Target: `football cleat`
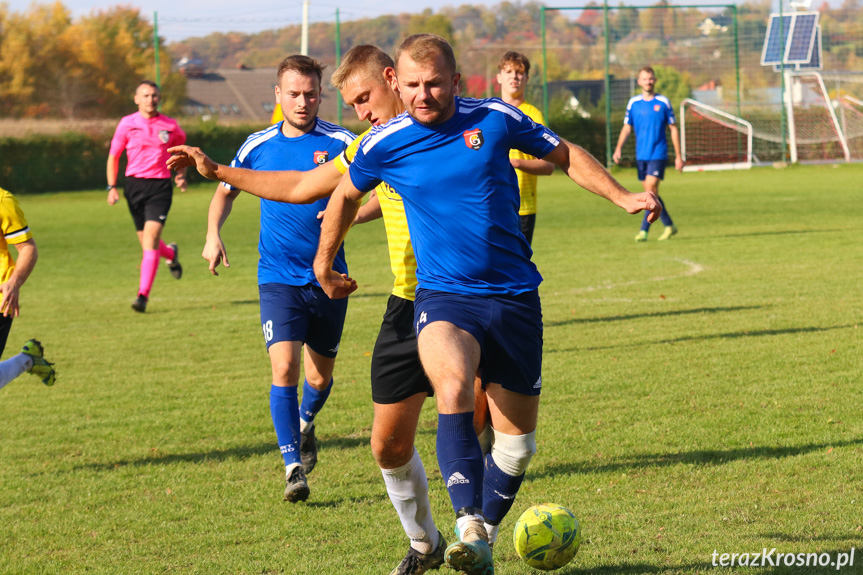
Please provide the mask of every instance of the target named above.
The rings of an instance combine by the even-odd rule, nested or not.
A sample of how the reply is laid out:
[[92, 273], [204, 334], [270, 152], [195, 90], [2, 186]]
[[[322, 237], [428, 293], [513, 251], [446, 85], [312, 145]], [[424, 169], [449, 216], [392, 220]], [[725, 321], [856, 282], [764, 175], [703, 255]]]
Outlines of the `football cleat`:
[[178, 260], [178, 247], [176, 243], [171, 243], [167, 246], [173, 250], [175, 255], [173, 259], [166, 261], [166, 265], [167, 265], [173, 278], [178, 280], [181, 279], [183, 271], [180, 263]]
[[36, 375], [41, 379], [43, 384], [50, 386], [54, 385], [56, 376], [56, 372], [51, 363], [43, 358], [44, 349], [40, 342], [34, 338], [25, 343], [20, 352], [31, 357], [33, 363], [31, 367], [28, 371]]
[[284, 496], [284, 501], [295, 502], [304, 501], [309, 497], [310, 491], [308, 486], [306, 477], [301, 465], [296, 465], [286, 478], [286, 486]]
[[641, 229], [635, 237], [635, 241], [638, 242], [643, 242], [647, 241], [647, 232]]
[[141, 295], [139, 294], [135, 301], [131, 305], [132, 309], [143, 314], [146, 310], [148, 300], [147, 296]]
[[469, 575], [494, 575], [493, 560], [491, 550], [487, 540], [487, 535], [482, 519], [469, 523], [462, 532], [457, 530], [460, 539], [447, 547], [445, 553], [445, 562], [452, 569], [463, 572]]
[[422, 554], [411, 546], [406, 556], [401, 562], [389, 575], [420, 575], [431, 570], [437, 570], [444, 562], [444, 555], [447, 544], [442, 534], [438, 530], [439, 540], [439, 545], [431, 554]]
[[673, 225], [671, 226], [666, 226], [663, 232], [658, 239], [660, 241], [666, 240], [677, 234], [679, 230]]
[[307, 474], [313, 470], [317, 462], [317, 445], [315, 433], [315, 426], [313, 422], [305, 433], [301, 433], [300, 448], [300, 454], [303, 470]]

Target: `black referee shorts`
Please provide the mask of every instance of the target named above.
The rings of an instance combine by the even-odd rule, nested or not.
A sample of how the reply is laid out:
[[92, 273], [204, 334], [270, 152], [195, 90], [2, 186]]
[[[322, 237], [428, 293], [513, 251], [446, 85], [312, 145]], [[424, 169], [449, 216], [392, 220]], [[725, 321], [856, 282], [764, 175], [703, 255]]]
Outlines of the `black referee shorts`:
[[420, 361], [414, 327], [414, 302], [390, 294], [381, 328], [373, 351], [371, 370], [372, 396], [375, 403], [382, 404], [393, 404], [404, 400], [420, 392], [427, 392], [429, 396], [433, 395], [432, 386], [424, 371]]
[[165, 224], [172, 202], [173, 185], [170, 178], [158, 179], [127, 177], [124, 189], [124, 194], [137, 231], [143, 231], [145, 221], [154, 221]]

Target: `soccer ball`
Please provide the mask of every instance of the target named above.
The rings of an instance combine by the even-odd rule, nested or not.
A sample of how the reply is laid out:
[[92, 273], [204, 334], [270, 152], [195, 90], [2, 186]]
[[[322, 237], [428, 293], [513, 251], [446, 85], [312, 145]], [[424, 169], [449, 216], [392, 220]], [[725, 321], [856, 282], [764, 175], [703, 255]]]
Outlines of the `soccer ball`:
[[515, 550], [524, 562], [536, 569], [549, 571], [562, 567], [572, 560], [579, 548], [581, 540], [581, 532], [578, 520], [569, 509], [556, 504], [544, 503], [529, 508], [517, 520], [513, 535]]

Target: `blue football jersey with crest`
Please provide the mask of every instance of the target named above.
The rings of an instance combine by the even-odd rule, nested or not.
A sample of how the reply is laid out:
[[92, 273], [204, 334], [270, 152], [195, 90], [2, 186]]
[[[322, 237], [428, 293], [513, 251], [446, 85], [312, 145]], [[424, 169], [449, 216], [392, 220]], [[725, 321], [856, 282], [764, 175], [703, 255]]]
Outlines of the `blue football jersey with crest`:
[[[321, 221], [316, 217], [319, 212], [326, 209], [328, 197], [309, 204], [292, 204], [260, 199], [261, 221], [259, 247], [258, 284], [277, 283], [296, 286], [311, 284], [319, 285], [312, 268], [319, 241]], [[281, 133], [281, 122], [248, 137], [232, 162], [231, 166], [265, 171], [269, 170], [280, 171], [285, 170], [308, 171], [337, 157], [356, 137], [353, 132], [317, 118], [315, 126], [310, 132], [299, 137], [289, 138]], [[333, 268], [340, 273], [347, 273], [344, 249], [341, 245]], [[236, 189], [228, 184], [222, 184], [231, 190]]]
[[627, 108], [624, 123], [632, 126], [635, 133], [636, 143], [636, 160], [648, 161], [653, 160], [667, 160], [668, 150], [666, 127], [675, 124], [675, 116], [670, 101], [664, 96], [657, 94], [650, 100], [645, 100], [641, 94], [630, 98]]
[[535, 289], [542, 279], [531, 259], [531, 248], [520, 231], [518, 213], [520, 198], [516, 175], [509, 159], [509, 149], [517, 149], [539, 158], [546, 156], [561, 142], [557, 136], [522, 112], [498, 99], [455, 98], [455, 115], [445, 122], [430, 126], [422, 125], [406, 113], [371, 131], [363, 140], [349, 172], [354, 185], [363, 192], [371, 191], [383, 180], [402, 197], [417, 263], [417, 287], [461, 294], [494, 295], [519, 294]]

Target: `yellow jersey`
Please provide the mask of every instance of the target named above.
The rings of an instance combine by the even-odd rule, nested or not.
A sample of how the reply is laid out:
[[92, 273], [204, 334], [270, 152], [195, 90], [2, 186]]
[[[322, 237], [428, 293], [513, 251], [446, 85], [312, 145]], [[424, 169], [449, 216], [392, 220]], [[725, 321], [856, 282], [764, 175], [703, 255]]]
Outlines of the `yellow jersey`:
[[9, 252], [9, 244], [17, 244], [27, 241], [33, 237], [24, 215], [15, 197], [9, 192], [4, 189], [0, 188], [0, 283], [6, 282], [14, 272], [15, 266], [15, 261]]
[[[414, 302], [417, 284], [416, 273], [417, 264], [410, 239], [407, 220], [402, 200], [399, 194], [383, 181], [375, 190], [380, 204], [385, 226], [391, 266], [395, 279], [392, 294], [396, 296]], [[362, 138], [371, 130], [371, 128], [357, 138], [335, 159], [334, 164], [341, 174], [346, 173], [355, 156]]]
[[[536, 197], [537, 185], [537, 176], [535, 175], [526, 173], [521, 170], [515, 170], [517, 176], [520, 193], [520, 200], [519, 215], [526, 215], [535, 214], [537, 210], [537, 201]], [[526, 102], [524, 102], [517, 108], [531, 118], [537, 124], [545, 125], [541, 111], [534, 106]], [[510, 159], [519, 159], [532, 160], [536, 158], [519, 150], [511, 149], [509, 154]]]

